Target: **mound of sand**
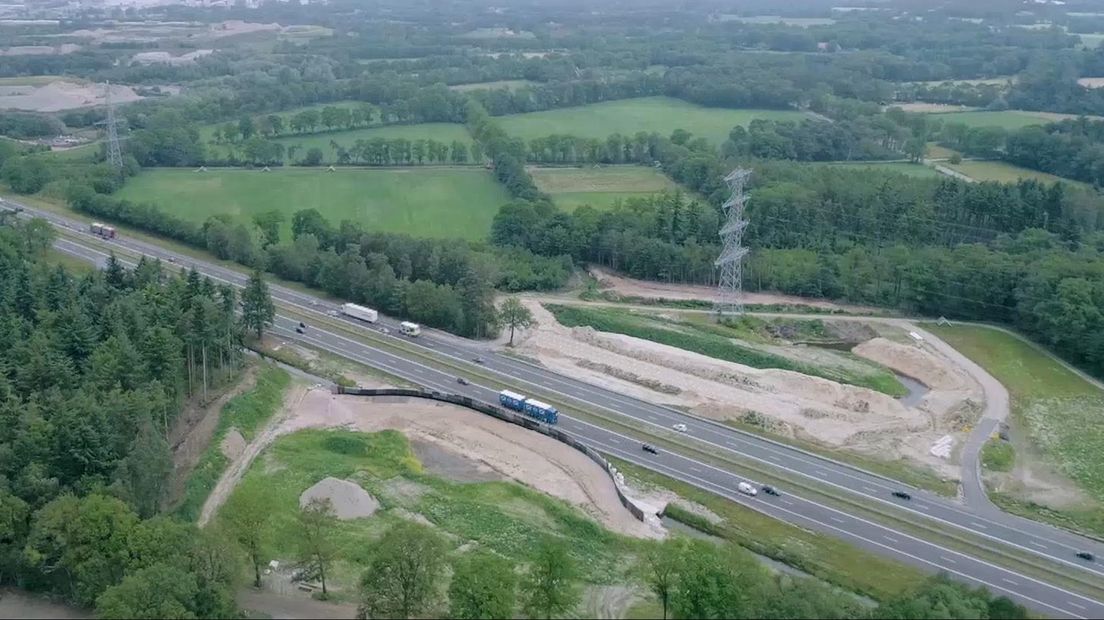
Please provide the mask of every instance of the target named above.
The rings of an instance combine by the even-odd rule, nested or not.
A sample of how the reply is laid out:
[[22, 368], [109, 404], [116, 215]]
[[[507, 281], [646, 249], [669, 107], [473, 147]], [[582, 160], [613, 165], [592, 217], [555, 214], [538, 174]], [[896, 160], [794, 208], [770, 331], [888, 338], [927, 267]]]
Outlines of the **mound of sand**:
[[379, 502], [358, 485], [350, 481], [327, 477], [303, 492], [299, 499], [300, 507], [304, 507], [311, 501], [315, 499], [328, 499], [331, 503], [335, 514], [338, 519], [345, 520], [369, 517], [379, 508]]
[[[45, 112], [59, 111], [103, 104], [105, 92], [103, 85], [93, 84], [82, 84], [65, 81], [56, 81], [42, 86], [32, 87], [20, 87], [16, 90], [0, 91], [0, 109], [9, 108]], [[142, 98], [129, 86], [111, 85], [111, 96], [115, 104], [137, 101]]]
[[874, 338], [853, 348], [853, 353], [881, 364], [901, 374], [912, 378], [935, 390], [964, 390], [971, 388], [971, 381], [964, 370], [950, 363], [945, 359], [917, 345], [900, 343], [883, 338]]
[[235, 428], [231, 428], [224, 437], [220, 445], [220, 451], [228, 460], [232, 461], [240, 457], [246, 448], [247, 443], [239, 431]]

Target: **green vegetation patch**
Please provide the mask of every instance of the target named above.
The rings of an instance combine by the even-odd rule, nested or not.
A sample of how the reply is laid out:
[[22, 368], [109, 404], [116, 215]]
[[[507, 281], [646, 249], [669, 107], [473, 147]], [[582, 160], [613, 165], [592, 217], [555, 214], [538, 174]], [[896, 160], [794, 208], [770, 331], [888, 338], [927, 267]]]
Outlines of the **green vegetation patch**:
[[888, 172], [899, 173], [914, 177], [925, 178], [935, 178], [940, 176], [940, 172], [929, 166], [915, 163], [901, 162], [872, 163], [867, 162], [833, 162], [826, 164], [809, 164], [812, 165], [829, 166], [843, 168], [850, 170]]
[[530, 171], [538, 189], [550, 195], [556, 205], [562, 209], [570, 211], [579, 206], [588, 205], [598, 208], [608, 208], [618, 201], [636, 197], [646, 197], [659, 191], [675, 191], [678, 186], [656, 169], [640, 166], [616, 166], [596, 168], [538, 168]]
[[499, 89], [516, 90], [524, 87], [536, 85], [538, 83], [528, 80], [499, 80], [494, 81], [451, 85], [449, 89], [461, 92], [467, 92], [477, 90], [494, 90]]
[[860, 373], [850, 369], [824, 367], [806, 364], [738, 343], [733, 338], [747, 337], [747, 332], [725, 326], [700, 322], [667, 320], [636, 314], [626, 314], [623, 310], [588, 308], [549, 304], [545, 306], [561, 324], [569, 327], [588, 326], [600, 331], [616, 333], [644, 339], [708, 356], [757, 368], [772, 368], [788, 370], [872, 389], [894, 396], [901, 396], [907, 393], [906, 389], [889, 371], [871, 366], [869, 373]]
[[1015, 450], [1011, 443], [998, 439], [990, 439], [983, 447], [981, 455], [982, 463], [985, 468], [992, 471], [1004, 472], [1008, 472], [1013, 469], [1015, 456]]
[[723, 519], [719, 524], [705, 524], [688, 516], [694, 514], [671, 505], [679, 519], [694, 521], [694, 527], [708, 527], [706, 531], [754, 552], [791, 566], [846, 590], [868, 596], [876, 600], [887, 600], [907, 591], [923, 580], [927, 575], [918, 569], [864, 550], [836, 538], [812, 532], [773, 518], [736, 503], [649, 470], [612, 458], [618, 469], [634, 482], [638, 481], [675, 492], [682, 498], [702, 505]]
[[932, 115], [945, 122], [964, 123], [971, 127], [984, 127], [991, 126], [1000, 127], [1010, 130], [1014, 130], [1033, 125], [1040, 125], [1052, 122], [1051, 118], [1044, 114], [1015, 110], [1007, 110], [1003, 111], [972, 111], [939, 113]]
[[[1061, 472], [1076, 482], [1092, 497], [1104, 498], [1104, 392], [1081, 377], [1038, 348], [1004, 331], [985, 327], [964, 325], [942, 326], [929, 325], [928, 328], [983, 367], [1008, 389], [1015, 422], [1026, 431], [1030, 439]], [[1096, 508], [1093, 519], [1100, 533], [1104, 533], [1104, 509]]]
[[275, 209], [285, 213], [284, 234], [287, 238], [292, 215], [300, 209], [315, 208], [334, 224], [346, 219], [364, 224], [371, 230], [411, 234], [420, 237], [460, 237], [468, 239], [484, 239], [499, 207], [510, 199], [505, 189], [486, 170], [469, 168], [338, 169], [334, 172], [315, 168], [294, 168], [262, 172], [258, 170], [214, 169], [204, 172], [176, 169], [148, 170], [129, 180], [117, 196], [131, 201], [152, 203], [165, 210], [200, 223], [214, 215], [226, 214], [245, 220], [258, 213]]
[[979, 181], [993, 181], [1005, 183], [1015, 183], [1022, 179], [1033, 179], [1045, 183], [1064, 182], [1069, 184], [1083, 186], [1083, 183], [1060, 177], [1047, 173], [1024, 168], [1000, 161], [964, 161], [958, 164], [953, 164], [946, 162], [940, 164]]
[[229, 463], [221, 450], [221, 442], [231, 427], [237, 429], [248, 442], [282, 404], [284, 392], [290, 383], [290, 377], [287, 372], [274, 365], [264, 364], [259, 369], [255, 386], [250, 390], [235, 397], [225, 404], [219, 415], [218, 425], [209, 445], [186, 483], [184, 498], [175, 511], [179, 517], [188, 521], [195, 521], [199, 516], [204, 503]]
[[581, 567], [588, 582], [607, 583], [622, 581], [634, 555], [643, 542], [614, 534], [571, 505], [513, 482], [457, 483], [426, 474], [404, 435], [398, 431], [364, 432], [308, 430], [281, 437], [256, 460], [234, 493], [250, 487], [261, 492], [271, 516], [265, 534], [274, 557], [290, 560], [295, 554], [300, 529], [296, 518], [301, 493], [328, 476], [357, 483], [380, 502], [380, 508], [372, 517], [339, 522], [337, 539], [341, 540], [343, 569], [336, 580], [348, 586], [369, 558], [373, 543], [392, 524], [402, 519], [423, 517], [447, 535], [454, 547], [473, 542], [519, 563], [529, 562], [540, 538], [546, 534], [561, 538]]
[[719, 145], [726, 139], [731, 129], [737, 125], [746, 126], [755, 119], [799, 121], [807, 117], [802, 112], [781, 110], [707, 108], [676, 99], [664, 97], [649, 97], [605, 102], [584, 106], [505, 116], [496, 119], [507, 133], [527, 140], [557, 134], [603, 139], [614, 133], [630, 135], [640, 132], [656, 132], [666, 136], [676, 129], [683, 129]]

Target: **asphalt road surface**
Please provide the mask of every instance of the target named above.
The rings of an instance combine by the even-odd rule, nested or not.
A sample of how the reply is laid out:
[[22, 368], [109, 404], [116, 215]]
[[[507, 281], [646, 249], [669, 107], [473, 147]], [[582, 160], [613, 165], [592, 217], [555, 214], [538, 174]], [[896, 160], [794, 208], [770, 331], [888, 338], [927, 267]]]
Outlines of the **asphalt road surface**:
[[[398, 322], [384, 317], [372, 327], [350, 318], [339, 317], [366, 330], [387, 327], [391, 335], [476, 368], [474, 357], [484, 358], [478, 367], [491, 371], [523, 393], [529, 390], [542, 399], [569, 405], [583, 403], [629, 419], [641, 428], [670, 428], [674, 423], [686, 424], [689, 435], [721, 453], [728, 452], [798, 475], [913, 512], [918, 521], [925, 518], [1037, 554], [1066, 564], [1070, 571], [1087, 571], [1104, 579], [1104, 565], [1079, 561], [1073, 553], [1087, 548], [1102, 557], [1103, 545], [1052, 527], [1000, 513], [979, 514], [938, 496], [767, 439], [574, 380], [522, 361], [489, 352], [485, 345], [430, 330], [415, 340], [398, 336]], [[1009, 596], [1053, 617], [1104, 617], [1104, 604], [1011, 570], [1005, 569], [830, 507], [783, 492], [783, 497], [747, 497], [734, 491], [741, 476], [667, 451], [654, 456], [643, 454], [638, 440], [562, 415], [560, 426], [598, 449], [748, 505], [774, 517], [842, 538], [861, 546], [933, 571], [944, 571], [959, 578]], [[492, 402], [497, 398], [495, 390], [480, 385], [459, 386], [456, 376], [311, 325], [302, 336], [293, 331], [299, 321], [280, 315], [273, 332], [332, 352], [428, 387], [468, 395]], [[212, 278], [242, 286], [247, 278], [241, 273], [130, 239], [119, 238], [106, 243], [122, 249], [159, 258], [185, 268], [193, 266]], [[274, 299], [302, 310], [335, 313], [339, 305], [279, 286], [270, 286]], [[102, 265], [106, 255], [86, 245], [59, 238], [57, 249]], [[86, 235], [84, 223], [26, 207], [25, 212], [51, 220], [54, 224]], [[912, 501], [895, 500], [889, 493], [904, 488], [912, 494]]]

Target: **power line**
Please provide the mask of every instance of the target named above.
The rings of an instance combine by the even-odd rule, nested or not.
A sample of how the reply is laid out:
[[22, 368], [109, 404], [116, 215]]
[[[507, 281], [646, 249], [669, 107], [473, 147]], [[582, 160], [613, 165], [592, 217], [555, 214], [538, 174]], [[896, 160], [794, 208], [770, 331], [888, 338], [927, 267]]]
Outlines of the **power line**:
[[718, 315], [735, 315], [743, 313], [743, 259], [748, 255], [748, 250], [742, 243], [743, 234], [749, 223], [744, 217], [747, 199], [746, 184], [751, 174], [751, 170], [738, 168], [730, 172], [724, 179], [731, 190], [731, 196], [722, 207], [727, 220], [718, 232], [722, 242], [722, 251], [714, 263], [721, 271], [718, 286], [718, 294], [714, 309]]

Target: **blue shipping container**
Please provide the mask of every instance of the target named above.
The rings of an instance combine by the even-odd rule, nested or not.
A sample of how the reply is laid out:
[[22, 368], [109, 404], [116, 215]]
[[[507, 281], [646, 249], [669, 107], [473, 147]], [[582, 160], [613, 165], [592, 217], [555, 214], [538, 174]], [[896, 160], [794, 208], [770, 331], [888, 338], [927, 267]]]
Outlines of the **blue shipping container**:
[[556, 424], [558, 420], [558, 411], [550, 405], [507, 390], [502, 390], [499, 395], [500, 404], [506, 407], [523, 413], [548, 424]]
[[505, 390], [502, 390], [499, 395], [501, 404], [506, 407], [518, 411], [524, 411], [525, 396]]

